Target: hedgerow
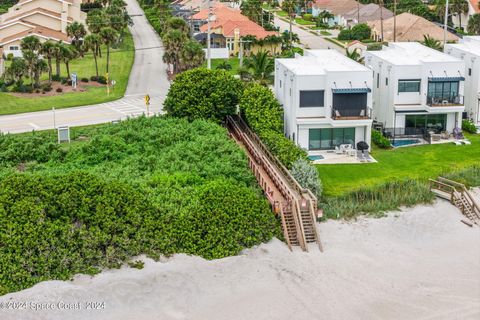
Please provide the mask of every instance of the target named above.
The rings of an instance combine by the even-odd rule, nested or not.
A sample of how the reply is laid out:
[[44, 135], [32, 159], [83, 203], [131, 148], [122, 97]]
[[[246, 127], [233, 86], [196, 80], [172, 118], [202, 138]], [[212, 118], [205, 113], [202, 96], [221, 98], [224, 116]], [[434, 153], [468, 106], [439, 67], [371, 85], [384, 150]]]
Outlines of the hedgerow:
[[[68, 279], [75, 273], [93, 274], [107, 267], [117, 267], [134, 256], [144, 253], [154, 258], [179, 252], [198, 255], [210, 259], [236, 254], [243, 249], [268, 240], [274, 236], [280, 236], [279, 225], [249, 172], [245, 155], [229, 138], [225, 129], [213, 123], [197, 120], [190, 123], [185, 120], [155, 117], [130, 120], [118, 124], [87, 128], [73, 129], [72, 136], [78, 138], [70, 145], [56, 145], [53, 133], [41, 133], [10, 136], [0, 136], [0, 145], [5, 146], [4, 154], [8, 155], [18, 146], [25, 145], [31, 137], [38, 145], [15, 159], [9, 156], [0, 156], [0, 294], [23, 289], [46, 279]], [[44, 151], [52, 149], [50, 156]]]
[[248, 124], [259, 136], [269, 149], [286, 167], [290, 168], [294, 162], [300, 159], [306, 159], [307, 155], [306, 151], [299, 147], [292, 141], [286, 138], [283, 133], [283, 111], [280, 105], [274, 96], [271, 90], [258, 84], [252, 84], [245, 88], [240, 100], [240, 108]]

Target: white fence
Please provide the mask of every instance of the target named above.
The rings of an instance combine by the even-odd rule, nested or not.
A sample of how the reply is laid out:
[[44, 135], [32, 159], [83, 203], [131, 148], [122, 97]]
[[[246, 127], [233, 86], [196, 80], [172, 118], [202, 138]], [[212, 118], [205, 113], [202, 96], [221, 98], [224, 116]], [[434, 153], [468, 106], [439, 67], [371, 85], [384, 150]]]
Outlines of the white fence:
[[[211, 48], [210, 50], [212, 59], [225, 59], [229, 58], [229, 55], [228, 48]], [[205, 53], [205, 57], [207, 57], [207, 49], [204, 49]]]

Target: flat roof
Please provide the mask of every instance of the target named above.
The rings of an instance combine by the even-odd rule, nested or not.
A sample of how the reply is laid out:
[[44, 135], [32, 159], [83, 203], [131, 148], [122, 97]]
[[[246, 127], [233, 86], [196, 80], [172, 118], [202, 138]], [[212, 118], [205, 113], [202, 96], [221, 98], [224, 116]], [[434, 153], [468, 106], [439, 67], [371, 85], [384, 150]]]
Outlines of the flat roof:
[[430, 62], [461, 62], [461, 60], [431, 48], [425, 46], [417, 42], [394, 42], [385, 47], [380, 51], [369, 51], [370, 54], [388, 62], [394, 65], [419, 65]]
[[459, 43], [455, 44], [447, 44], [446, 49], [450, 47], [455, 48], [464, 52], [480, 57], [480, 36], [476, 37], [467, 37], [471, 39], [465, 39], [468, 41], [463, 41]]
[[361, 64], [347, 57], [335, 50], [324, 49], [322, 50], [305, 50], [303, 56], [292, 58], [286, 58], [276, 59], [276, 61], [280, 63], [289, 70], [298, 75], [321, 75], [330, 72], [357, 71], [366, 71], [370, 72], [370, 70]]

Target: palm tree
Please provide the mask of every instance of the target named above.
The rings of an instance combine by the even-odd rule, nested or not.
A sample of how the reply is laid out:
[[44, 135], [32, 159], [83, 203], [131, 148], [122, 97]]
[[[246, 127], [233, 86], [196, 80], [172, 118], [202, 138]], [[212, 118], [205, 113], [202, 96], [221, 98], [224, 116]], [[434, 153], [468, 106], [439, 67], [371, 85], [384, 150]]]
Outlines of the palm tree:
[[110, 48], [112, 44], [116, 41], [118, 36], [117, 31], [110, 27], [106, 27], [101, 30], [99, 34], [104, 44], [105, 44], [107, 48], [106, 69], [107, 74], [109, 71], [110, 52]]
[[462, 16], [463, 14], [467, 14], [469, 11], [469, 5], [467, 1], [465, 0], [450, 0], [451, 6], [451, 11], [457, 15], [459, 19], [459, 24], [461, 29], [463, 29], [462, 24]]
[[22, 55], [25, 61], [26, 66], [28, 71], [28, 74], [31, 80], [32, 84], [34, 83], [34, 73], [39, 60], [39, 51], [41, 48], [41, 43], [39, 39], [35, 36], [29, 36], [22, 39], [21, 43], [21, 47]]
[[82, 43], [83, 36], [84, 38], [87, 33], [87, 32], [84, 25], [76, 21], [69, 25], [68, 24], [66, 31], [67, 31], [67, 35], [72, 38], [72, 43], [83, 58]]
[[443, 47], [440, 41], [433, 38], [428, 35], [423, 35], [424, 39], [423, 44], [428, 47], [439, 51], [442, 51]]
[[296, 10], [297, 2], [294, 0], [284, 0], [282, 3], [282, 10], [286, 12], [288, 14], [289, 18], [289, 24], [290, 44], [290, 48], [292, 47], [293, 43], [292, 34], [293, 36], [292, 27], [292, 20], [295, 16], [296, 15], [295, 10]]
[[255, 54], [251, 55], [250, 59], [247, 59], [246, 66], [250, 72], [253, 79], [260, 84], [266, 86], [274, 81], [273, 80], [274, 64], [274, 60], [269, 57], [269, 52], [265, 51], [260, 51]]
[[187, 70], [195, 68], [200, 66], [205, 60], [205, 53], [201, 44], [194, 40], [188, 40], [185, 44], [182, 49], [181, 58], [181, 66], [182, 70]]
[[474, 34], [480, 34], [480, 14], [475, 14], [470, 17], [467, 28], [468, 32]]
[[52, 66], [52, 58], [54, 58], [56, 50], [56, 44], [50, 40], [44, 42], [41, 47], [40, 52], [45, 59], [46, 57], [48, 64], [49, 84], [51, 84], [52, 80], [52, 71], [53, 73]]
[[190, 33], [190, 28], [189, 26], [184, 19], [177, 17], [173, 17], [169, 19], [168, 19], [165, 25], [165, 33], [169, 31], [170, 30], [178, 30], [187, 35]]
[[286, 30], [281, 34], [282, 42], [282, 50], [288, 50], [292, 49], [293, 46], [291, 45], [294, 43], [299, 43], [300, 41], [297, 33], [291, 33], [287, 30]]
[[186, 40], [186, 35], [182, 31], [178, 30], [170, 30], [163, 36], [163, 42], [165, 50], [163, 58], [164, 62], [173, 65], [173, 74], [177, 73], [180, 69], [181, 50]]
[[37, 52], [39, 51], [41, 47], [41, 43], [38, 37], [34, 36], [27, 36], [29, 37], [25, 37], [21, 42], [21, 46], [22, 50], [29, 50], [33, 52]]
[[67, 77], [70, 77], [70, 70], [69, 65], [70, 61], [76, 58], [78, 54], [78, 53], [74, 47], [70, 45], [62, 44], [58, 47], [61, 52], [61, 59], [64, 63], [66, 68], [67, 73]]
[[98, 34], [103, 28], [107, 26], [107, 24], [108, 18], [103, 10], [99, 9], [94, 9], [89, 11], [86, 21], [88, 28], [91, 33], [96, 33]]
[[349, 51], [348, 47], [347, 49], [346, 47], [346, 56], [351, 59], [357, 62], [360, 62], [364, 59], [361, 56], [361, 55], [358, 48], [353, 49], [355, 50]]
[[84, 44], [86, 52], [87, 51], [91, 50], [94, 58], [96, 73], [97, 78], [99, 76], [98, 65], [97, 56], [98, 58], [99, 51], [102, 41], [101, 37], [97, 34], [90, 34], [85, 37], [85, 39]]
[[22, 78], [28, 73], [26, 64], [24, 59], [22, 58], [13, 58], [13, 59], [10, 64], [6, 71], [5, 76], [13, 81], [18, 84], [22, 82]]
[[65, 45], [61, 42], [57, 42], [56, 44], [55, 42], [55, 46], [53, 49], [53, 55], [55, 59], [56, 71], [56, 75], [59, 79], [61, 75], [60, 63], [62, 62], [62, 52], [63, 54], [62, 46]]

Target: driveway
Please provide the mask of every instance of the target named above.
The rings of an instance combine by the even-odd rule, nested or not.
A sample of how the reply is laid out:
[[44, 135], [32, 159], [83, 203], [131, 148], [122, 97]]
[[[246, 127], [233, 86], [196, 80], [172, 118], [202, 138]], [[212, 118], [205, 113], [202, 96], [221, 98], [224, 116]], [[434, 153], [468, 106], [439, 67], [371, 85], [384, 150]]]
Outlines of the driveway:
[[12, 133], [26, 132], [34, 130], [45, 130], [60, 126], [80, 126], [110, 122], [140, 115], [147, 112], [143, 97], [147, 94], [151, 95], [150, 113], [158, 113], [162, 111], [163, 101], [168, 91], [170, 85], [166, 73], [167, 66], [162, 62], [163, 50], [161, 40], [148, 22], [136, 0], [126, 0], [128, 13], [132, 16], [134, 24], [130, 29], [132, 34], [136, 50], [134, 63], [131, 72], [126, 92], [124, 98], [114, 101], [97, 105], [83, 106], [52, 111], [44, 111], [4, 116], [0, 116], [0, 131]]
[[[297, 34], [298, 34], [300, 41], [303, 46], [307, 46], [311, 49], [335, 49], [345, 55], [345, 49], [335, 44], [324, 39], [323, 37], [315, 35], [307, 31], [306, 31], [295, 25], [292, 25], [292, 31]], [[279, 27], [281, 32], [286, 31], [284, 30], [289, 30], [289, 23], [282, 20], [279, 17], [275, 16], [274, 21], [275, 25]]]

